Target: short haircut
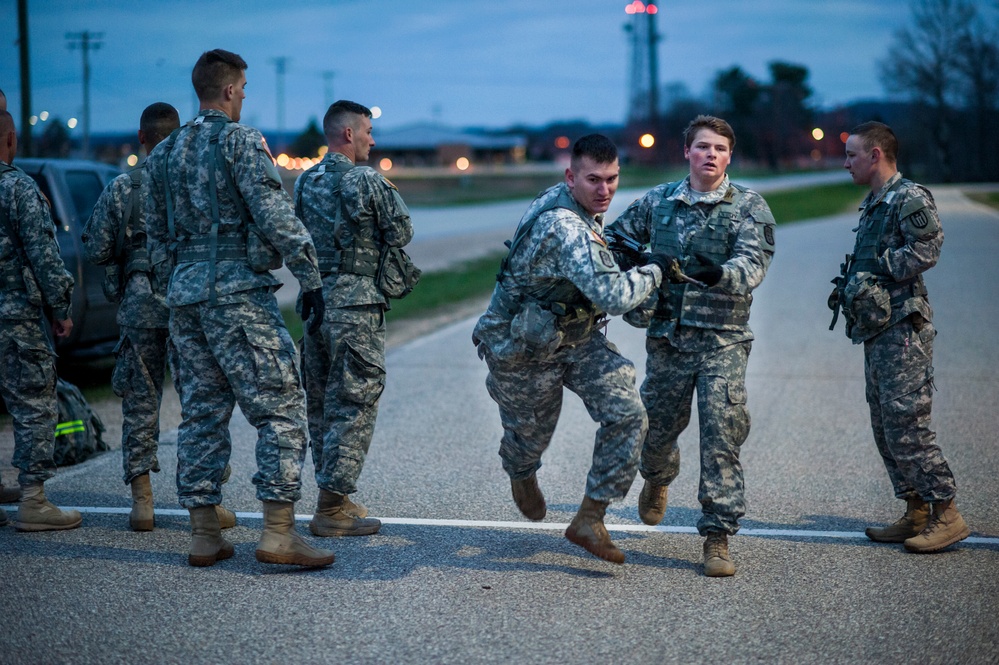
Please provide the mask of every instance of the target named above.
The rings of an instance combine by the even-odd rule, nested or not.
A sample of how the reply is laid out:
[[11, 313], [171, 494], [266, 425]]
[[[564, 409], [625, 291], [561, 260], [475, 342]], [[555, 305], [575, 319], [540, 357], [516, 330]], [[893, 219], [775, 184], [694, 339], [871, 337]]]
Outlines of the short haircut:
[[880, 148], [887, 162], [891, 164], [896, 164], [899, 148], [899, 144], [896, 136], [891, 128], [886, 124], [875, 121], [869, 121], [856, 126], [850, 131], [850, 135], [858, 135], [864, 148], [868, 153], [875, 147]]
[[734, 131], [728, 122], [718, 117], [707, 115], [698, 115], [688, 124], [683, 133], [685, 147], [689, 149], [692, 145], [699, 130], [704, 129], [708, 129], [728, 139], [730, 144], [728, 149], [733, 150], [736, 143], [736, 139]]
[[242, 72], [248, 68], [247, 63], [237, 54], [221, 49], [216, 49], [202, 53], [192, 71], [192, 82], [199, 100], [206, 101], [214, 101], [218, 99], [223, 88], [227, 85], [237, 83]]
[[324, 134], [328, 140], [335, 138], [340, 132], [345, 127], [352, 124], [353, 120], [349, 117], [353, 115], [371, 118], [372, 114], [370, 109], [358, 103], [347, 100], [339, 100], [331, 105], [328, 109], [323, 120], [323, 128]]
[[12, 115], [7, 110], [0, 110], [0, 136], [5, 138], [7, 133], [12, 131], [16, 131], [14, 120]]
[[148, 106], [143, 110], [140, 120], [140, 130], [144, 132], [149, 140], [156, 143], [165, 138], [180, 125], [178, 111], [168, 103], [157, 102]]
[[574, 144], [572, 149], [570, 167], [574, 170], [578, 168], [579, 162], [583, 157], [588, 157], [598, 164], [609, 164], [618, 159], [618, 150], [616, 145], [606, 136], [599, 134], [589, 134], [578, 139]]

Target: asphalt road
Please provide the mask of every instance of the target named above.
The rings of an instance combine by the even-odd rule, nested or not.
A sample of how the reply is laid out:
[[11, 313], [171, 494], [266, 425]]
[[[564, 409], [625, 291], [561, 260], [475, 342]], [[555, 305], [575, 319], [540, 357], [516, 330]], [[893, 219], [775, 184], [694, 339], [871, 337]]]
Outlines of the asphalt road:
[[[174, 436], [166, 432], [160, 454], [163, 471], [154, 477], [158, 529], [134, 534], [127, 527], [128, 498], [116, 452], [62, 471], [46, 486], [54, 501], [86, 510], [82, 529], [27, 535], [0, 528], [0, 596], [7, 605], [0, 631], [0, 663], [395, 663], [750, 663], [999, 663], [999, 497], [997, 440], [999, 299], [999, 214], [969, 202], [951, 189], [936, 192], [947, 232], [941, 263], [926, 276], [937, 324], [935, 427], [959, 483], [958, 504], [974, 533], [971, 539], [937, 556], [910, 555], [897, 546], [870, 543], [863, 527], [892, 521], [901, 513], [871, 440], [864, 399], [862, 350], [829, 326], [826, 296], [843, 255], [852, 248], [852, 215], [778, 228], [777, 257], [754, 303], [752, 325], [758, 337], [749, 363], [748, 386], [753, 428], [743, 450], [749, 512], [731, 547], [738, 570], [734, 578], [706, 579], [700, 572], [701, 540], [696, 534], [696, 436], [689, 430], [681, 439], [684, 468], [670, 490], [670, 505], [663, 526], [649, 529], [637, 520], [637, 487], [607, 514], [613, 537], [629, 558], [624, 567], [598, 561], [561, 535], [582, 497], [595, 427], [576, 398], [569, 396], [539, 479], [550, 507], [543, 524], [527, 523], [513, 505], [497, 453], [501, 424], [470, 341], [472, 317], [390, 351], [388, 384], [358, 497], [385, 523], [380, 534], [367, 538], [322, 540], [338, 554], [336, 564], [315, 572], [258, 564], [252, 556], [262, 523], [252, 488], [254, 433], [240, 416], [232, 422], [234, 472], [224, 502], [239, 513], [239, 526], [226, 533], [236, 544], [236, 557], [205, 570], [187, 567], [188, 521], [176, 504]], [[626, 356], [644, 364], [642, 333], [615, 319], [607, 332]], [[309, 461], [298, 527], [303, 534], [317, 494]]]

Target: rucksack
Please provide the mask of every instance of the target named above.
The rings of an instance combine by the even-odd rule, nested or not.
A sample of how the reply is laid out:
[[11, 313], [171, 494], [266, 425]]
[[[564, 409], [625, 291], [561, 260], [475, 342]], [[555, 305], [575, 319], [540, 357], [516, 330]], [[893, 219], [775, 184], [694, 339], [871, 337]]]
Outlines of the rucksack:
[[89, 458], [97, 452], [105, 451], [109, 448], [102, 438], [105, 427], [101, 419], [91, 408], [78, 388], [74, 385], [60, 378], [57, 381], [57, 395], [58, 417], [55, 435], [54, 461], [57, 466], [63, 466], [77, 464]]

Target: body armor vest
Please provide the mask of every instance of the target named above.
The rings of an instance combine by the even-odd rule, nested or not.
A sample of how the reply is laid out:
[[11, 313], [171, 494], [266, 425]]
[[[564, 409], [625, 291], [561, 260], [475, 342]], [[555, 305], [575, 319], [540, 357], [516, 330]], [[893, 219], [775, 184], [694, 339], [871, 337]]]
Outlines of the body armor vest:
[[[329, 170], [324, 163], [304, 176], [296, 198], [296, 214], [305, 224], [311, 235], [316, 248], [320, 273], [324, 277], [332, 273], [349, 273], [373, 277], [377, 275], [381, 250], [375, 241], [360, 238], [354, 223], [346, 213], [340, 187], [342, 177], [356, 166], [339, 160]], [[311, 181], [317, 180], [322, 177], [334, 178], [334, 203], [336, 213], [332, 229], [315, 228], [313, 224], [307, 222], [302, 200], [306, 185]], [[349, 235], [349, 244], [344, 245], [341, 239], [345, 234], [345, 230]]]
[[[651, 248], [653, 252], [662, 251], [677, 257], [700, 255], [719, 265], [728, 260], [734, 245], [733, 227], [738, 218], [737, 212], [747, 189], [732, 183], [721, 201], [714, 205], [706, 222], [690, 239], [688, 248], [681, 247], [676, 219], [678, 209], [683, 211], [679, 214], [686, 215], [690, 207], [670, 198], [681, 185], [678, 181], [667, 190], [655, 213], [656, 223], [653, 227]], [[745, 331], [748, 327], [752, 294], [729, 294], [684, 283], [671, 285], [661, 290], [659, 303], [649, 328], [677, 319], [681, 325], [730, 331]]]
[[[24, 281], [22, 273], [23, 260], [22, 255], [23, 250], [20, 240], [11, 223], [7, 205], [0, 205], [0, 256], [0, 290], [6, 291], [24, 289]], [[15, 167], [0, 162], [0, 178], [6, 177], [7, 174], [16, 171]]]
[[[141, 228], [140, 224], [141, 208], [140, 195], [143, 171], [143, 167], [137, 167], [129, 171], [131, 186], [126, 212], [117, 236], [115, 250], [115, 261], [124, 268], [125, 279], [134, 272], [149, 272], [151, 267], [144, 232], [138, 233], [137, 229]], [[126, 234], [126, 229], [131, 229], [131, 235]]]

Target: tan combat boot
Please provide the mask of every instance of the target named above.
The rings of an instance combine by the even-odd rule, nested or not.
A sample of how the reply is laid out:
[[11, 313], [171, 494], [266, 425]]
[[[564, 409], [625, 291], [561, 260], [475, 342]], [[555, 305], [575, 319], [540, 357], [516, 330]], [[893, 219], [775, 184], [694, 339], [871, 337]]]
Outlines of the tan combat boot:
[[527, 478], [518, 480], [511, 479], [511, 487], [514, 500], [521, 513], [533, 521], [542, 521], [546, 515], [546, 502], [537, 482], [536, 474], [533, 474]]
[[625, 563], [625, 554], [612, 542], [603, 522], [606, 509], [609, 503], [597, 501], [585, 496], [577, 513], [565, 532], [565, 537], [572, 542], [582, 547], [596, 556], [612, 563], [621, 564]]
[[216, 505], [215, 508], [216, 513], [221, 529], [228, 529], [236, 526], [236, 517], [235, 513], [227, 509], [221, 505]]
[[326, 566], [334, 562], [335, 558], [333, 551], [314, 548], [297, 534], [294, 524], [294, 503], [287, 502], [263, 501], [264, 530], [255, 553], [257, 560], [263, 563], [296, 565], [312, 567]]
[[870, 527], [865, 530], [867, 537], [873, 541], [885, 543], [900, 543], [920, 533], [926, 526], [929, 521], [930, 511], [929, 504], [919, 498], [906, 498], [907, 508], [905, 514], [894, 523], [886, 527]]
[[919, 534], [905, 540], [903, 545], [907, 551], [917, 553], [935, 553], [970, 536], [970, 530], [952, 500], [933, 504], [932, 513], [928, 524]]
[[653, 485], [650, 481], [646, 480], [640, 494], [638, 504], [638, 511], [641, 519], [645, 524], [653, 526], [660, 524], [664, 517], [667, 506], [668, 486], [664, 485]]
[[735, 567], [728, 549], [727, 534], [723, 532], [712, 531], [707, 534], [703, 548], [704, 575], [710, 577], [722, 577], [735, 575]]
[[192, 532], [192, 538], [189, 556], [189, 566], [205, 567], [213, 565], [217, 562], [230, 558], [234, 555], [234, 548], [232, 544], [221, 536], [217, 515], [213, 505], [189, 509]]
[[309, 527], [312, 534], [319, 537], [362, 536], [374, 534], [380, 529], [381, 522], [374, 518], [362, 517], [360, 513], [367, 514], [367, 509], [351, 502], [345, 495], [320, 489], [316, 511]]
[[154, 527], [154, 507], [151, 483], [149, 473], [145, 473], [135, 477], [130, 483], [132, 498], [132, 506], [129, 518], [130, 528], [134, 531], [151, 531]]
[[35, 483], [22, 486], [22, 497], [19, 504], [17, 521], [15, 526], [18, 531], [26, 531], [30, 532], [71, 529], [78, 527], [82, 522], [81, 514], [75, 510], [63, 511], [48, 501], [45, 495], [43, 483]]
[[22, 495], [21, 487], [5, 487], [0, 483], [0, 504], [13, 504], [18, 502]]

